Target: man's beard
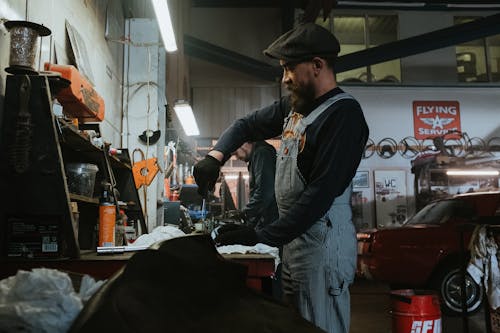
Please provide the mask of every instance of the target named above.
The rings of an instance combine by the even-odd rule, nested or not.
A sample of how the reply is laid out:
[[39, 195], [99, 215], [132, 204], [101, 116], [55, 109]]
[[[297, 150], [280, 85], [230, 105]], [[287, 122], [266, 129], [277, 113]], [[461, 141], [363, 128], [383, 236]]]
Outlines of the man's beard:
[[314, 100], [315, 93], [314, 88], [312, 84], [301, 85], [303, 86], [295, 85], [290, 85], [286, 88], [291, 92], [291, 104], [295, 112], [301, 113], [302, 114], [306, 114], [310, 112], [310, 108]]

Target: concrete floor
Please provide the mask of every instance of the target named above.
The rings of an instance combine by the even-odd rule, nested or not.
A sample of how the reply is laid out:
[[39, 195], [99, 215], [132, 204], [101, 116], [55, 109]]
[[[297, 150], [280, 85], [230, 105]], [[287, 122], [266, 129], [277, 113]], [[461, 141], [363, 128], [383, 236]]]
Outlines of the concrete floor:
[[[358, 279], [351, 287], [351, 326], [350, 333], [397, 333], [392, 331], [392, 318], [390, 312], [390, 298], [389, 294], [390, 290], [389, 286], [385, 284], [362, 279]], [[442, 316], [442, 333], [457, 333], [466, 332], [463, 328], [463, 319], [460, 317], [454, 317]], [[469, 333], [486, 333], [484, 312], [481, 311], [468, 318]]]

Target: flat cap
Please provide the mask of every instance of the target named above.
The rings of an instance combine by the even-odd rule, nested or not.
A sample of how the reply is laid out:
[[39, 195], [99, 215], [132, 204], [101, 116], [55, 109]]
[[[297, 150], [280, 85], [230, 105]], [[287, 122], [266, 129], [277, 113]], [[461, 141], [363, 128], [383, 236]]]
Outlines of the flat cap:
[[306, 23], [298, 26], [282, 35], [271, 44], [262, 52], [267, 56], [277, 59], [281, 59], [285, 61], [300, 61], [310, 59], [314, 57], [329, 57], [336, 56], [340, 50], [340, 45], [336, 37], [328, 30], [314, 23]]

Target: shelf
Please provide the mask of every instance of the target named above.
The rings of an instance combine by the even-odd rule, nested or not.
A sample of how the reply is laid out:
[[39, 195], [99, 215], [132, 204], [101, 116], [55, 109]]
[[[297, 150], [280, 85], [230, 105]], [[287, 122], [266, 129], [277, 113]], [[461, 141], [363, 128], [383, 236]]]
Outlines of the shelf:
[[[103, 149], [100, 148], [91, 143], [88, 137], [75, 128], [72, 124], [62, 119], [58, 119], [59, 124], [63, 135], [61, 144], [72, 149], [73, 150], [81, 152], [94, 153], [104, 153]], [[113, 167], [131, 169], [130, 161], [124, 161], [120, 160], [117, 156], [108, 154], [109, 160], [113, 165]]]
[[[9, 193], [0, 209], [0, 238], [2, 242], [0, 249], [0, 259], [16, 257], [16, 261], [28, 258], [32, 260], [45, 260], [70, 258], [77, 259], [81, 257], [84, 251], [95, 250], [98, 238], [96, 227], [99, 220], [99, 197], [105, 184], [112, 184], [114, 199], [127, 204], [126, 208], [129, 224], [135, 227], [138, 234], [148, 232], [138, 193], [134, 181], [128, 148], [118, 148], [122, 154], [109, 155], [109, 143], [101, 147], [95, 146], [91, 140], [94, 130], [96, 136], [100, 136], [100, 123], [83, 123], [76, 126], [71, 122], [64, 119], [55, 117], [52, 111], [51, 96], [45, 86], [46, 82], [42, 76], [30, 76], [31, 86], [28, 109], [31, 116], [29, 125], [31, 139], [26, 142], [15, 139], [25, 135], [24, 123], [19, 122], [18, 112], [10, 112], [2, 115], [0, 133], [0, 160], [12, 163], [0, 163], [0, 184], [4, 193]], [[86, 196], [70, 192], [69, 179], [66, 168], [71, 163], [86, 163], [96, 165], [98, 169], [92, 191]], [[8, 75], [7, 80], [4, 106], [5, 110], [18, 110], [25, 105], [21, 103], [20, 92], [25, 80], [25, 76], [17, 75]]]
[[98, 198], [92, 198], [85, 196], [80, 195], [72, 193], [69, 194], [71, 200], [93, 204], [99, 204], [99, 202]]

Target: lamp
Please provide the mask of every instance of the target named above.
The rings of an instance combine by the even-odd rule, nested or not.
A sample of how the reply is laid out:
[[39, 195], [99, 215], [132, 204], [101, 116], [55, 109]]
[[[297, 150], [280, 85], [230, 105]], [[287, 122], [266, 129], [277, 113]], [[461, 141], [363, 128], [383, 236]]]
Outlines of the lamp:
[[184, 101], [179, 101], [174, 104], [174, 109], [179, 120], [183, 128], [186, 135], [191, 136], [200, 135], [199, 130], [191, 107], [188, 102]]
[[165, 49], [168, 52], [173, 52], [177, 50], [177, 47], [175, 37], [168, 7], [167, 0], [152, 0], [152, 3], [157, 20], [158, 25]]
[[446, 171], [446, 174], [450, 176], [498, 176], [500, 173], [498, 170], [488, 169], [480, 169], [474, 170], [468, 169], [470, 170], [450, 170]]

